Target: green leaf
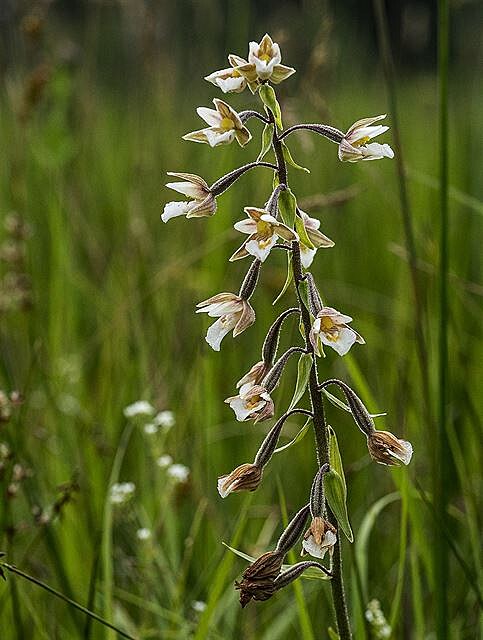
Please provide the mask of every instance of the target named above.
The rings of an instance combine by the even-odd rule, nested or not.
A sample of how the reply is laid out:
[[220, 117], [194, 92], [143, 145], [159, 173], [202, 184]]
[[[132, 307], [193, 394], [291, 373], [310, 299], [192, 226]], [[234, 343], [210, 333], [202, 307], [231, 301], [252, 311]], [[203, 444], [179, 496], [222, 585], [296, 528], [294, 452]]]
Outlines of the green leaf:
[[344, 473], [336, 436], [334, 431], [331, 426], [328, 426], [329, 442], [329, 452], [330, 472], [325, 475], [324, 486], [328, 503], [338, 522], [342, 530], [350, 542], [353, 542], [353, 535], [349, 521], [347, 509], [347, 490]]
[[295, 221], [296, 215], [296, 199], [290, 188], [288, 188], [280, 192], [278, 202], [278, 206], [282, 219], [285, 224], [291, 228], [294, 228]]
[[293, 397], [288, 410], [289, 411], [296, 407], [298, 402], [304, 394], [308, 383], [313, 360], [312, 359], [312, 355], [303, 353], [300, 357], [298, 363], [298, 368], [296, 386]]
[[307, 168], [302, 166], [295, 162], [288, 147], [287, 146], [283, 141], [282, 143], [282, 148], [284, 159], [285, 159], [286, 163], [290, 165], [296, 169], [303, 171], [310, 174], [310, 170]]
[[288, 261], [287, 270], [287, 274], [285, 282], [280, 292], [271, 305], [275, 305], [283, 296], [286, 292], [292, 280], [293, 276], [291, 265], [291, 253], [287, 253], [287, 263]]
[[257, 158], [257, 162], [260, 162], [268, 152], [270, 149], [272, 142], [273, 133], [274, 129], [274, 125], [271, 123], [265, 125], [262, 134], [262, 140], [261, 149], [259, 154]]
[[[324, 580], [328, 580], [331, 578], [316, 568], [311, 567], [302, 573], [301, 577], [307, 579]], [[236, 555], [246, 560], [251, 563], [257, 559], [231, 546], [224, 542], [221, 542], [224, 546]], [[282, 571], [284, 571], [291, 568], [294, 565], [288, 564], [284, 564], [282, 567]]]
[[[325, 394], [329, 401], [339, 408], [347, 412], [352, 414], [350, 407], [344, 402], [328, 391], [325, 388], [321, 390]], [[380, 412], [382, 413], [368, 414], [373, 418], [381, 417], [387, 415], [387, 412]]]
[[308, 288], [308, 284], [305, 279], [298, 283], [298, 289], [299, 293], [304, 305], [310, 313], [309, 298], [308, 300], [309, 293]]
[[311, 249], [315, 248], [308, 235], [305, 226], [303, 219], [297, 215], [295, 219], [295, 228], [299, 236], [301, 242], [306, 246]]
[[278, 453], [282, 451], [287, 449], [293, 445], [299, 442], [306, 434], [309, 428], [312, 419], [309, 417], [304, 425], [290, 442], [282, 446], [275, 449], [274, 453]]
[[259, 93], [262, 100], [264, 104], [272, 113], [275, 119], [276, 124], [279, 129], [283, 128], [281, 112], [280, 106], [277, 100], [276, 95], [274, 90], [271, 86], [267, 84], [263, 84], [260, 88]]

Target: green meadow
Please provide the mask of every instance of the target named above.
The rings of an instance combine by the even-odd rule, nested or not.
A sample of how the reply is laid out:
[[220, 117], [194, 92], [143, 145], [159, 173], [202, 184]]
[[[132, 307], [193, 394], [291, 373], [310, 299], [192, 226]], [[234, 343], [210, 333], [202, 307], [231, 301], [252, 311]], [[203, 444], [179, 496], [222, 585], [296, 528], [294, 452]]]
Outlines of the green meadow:
[[[233, 585], [248, 564], [222, 543], [255, 557], [272, 548], [287, 518], [306, 503], [316, 465], [312, 433], [275, 455], [256, 493], [239, 493], [222, 500], [217, 492], [217, 477], [252, 459], [260, 443], [275, 421], [238, 423], [224, 399], [235, 392], [235, 382], [260, 358], [260, 348], [270, 324], [295, 298], [291, 290], [273, 306], [286, 278], [286, 255], [274, 251], [261, 270], [260, 282], [252, 300], [257, 322], [235, 340], [227, 336], [218, 354], [204, 340], [209, 318], [194, 313], [196, 303], [222, 291], [237, 292], [248, 261], [227, 262], [241, 239], [232, 225], [243, 217], [243, 206], [263, 206], [271, 192], [271, 171], [255, 168], [218, 199], [217, 215], [204, 219], [159, 221], [165, 203], [178, 195], [165, 188], [167, 170], [202, 175], [208, 183], [257, 157], [263, 124], [250, 119], [248, 126], [254, 139], [243, 149], [233, 145], [213, 149], [181, 140], [182, 134], [202, 127], [194, 108], [225, 98], [238, 111], [259, 106], [249, 91], [225, 96], [202, 77], [225, 66], [227, 52], [245, 56], [249, 40], [259, 40], [267, 30], [282, 47], [283, 61], [298, 71], [278, 91], [287, 127], [297, 122], [327, 122], [345, 131], [356, 119], [387, 112], [391, 129], [384, 138], [404, 160], [341, 164], [337, 158], [337, 145], [304, 131], [287, 139], [296, 162], [310, 168], [310, 174], [290, 168], [290, 181], [301, 207], [319, 220], [336, 247], [319, 250], [311, 270], [329, 304], [352, 316], [367, 345], [356, 345], [343, 359], [331, 350], [318, 362], [321, 379], [339, 377], [353, 387], [376, 418], [377, 429], [388, 429], [413, 443], [414, 456], [409, 468], [382, 467], [371, 463], [364, 439], [347, 412], [325, 403], [330, 425], [336, 430], [348, 487], [348, 509], [355, 543], [342, 539], [344, 571], [355, 640], [382, 638], [366, 614], [368, 604], [375, 598], [393, 632], [389, 637], [408, 640], [475, 640], [481, 631], [481, 297], [480, 263], [483, 212], [483, 92], [481, 88], [481, 7], [476, 2], [451, 6], [448, 144], [448, 312], [442, 319], [440, 305], [441, 155], [439, 80], [435, 44], [417, 63], [399, 47], [390, 83], [373, 21], [351, 18], [352, 3], [270, 3], [263, 15], [255, 2], [81, 4], [70, 13], [66, 5], [25, 3], [4, 22], [0, 87], [0, 551], [7, 555], [2, 560], [65, 595], [135, 639], [260, 640], [329, 638], [327, 627], [335, 626], [328, 582], [302, 578], [267, 601], [241, 609]], [[0, 636], [6, 640], [113, 639], [122, 636], [34, 583], [4, 567], [6, 582], [0, 581]], [[277, 416], [288, 409], [297, 375], [296, 361], [290, 362], [274, 395]], [[443, 398], [438, 383], [442, 330], [448, 337], [448, 382]], [[149, 401], [155, 414], [126, 417], [124, 409], [137, 401]], [[280, 443], [287, 444], [303, 425], [302, 417], [289, 418]], [[290, 319], [284, 325], [282, 347], [298, 341], [298, 325]], [[113, 498], [112, 485], [130, 483], [119, 499]], [[41, 5], [40, 25], [26, 21]], [[414, 235], [414, 247], [408, 245], [408, 223]], [[439, 423], [441, 405], [447, 413], [445, 424]]]

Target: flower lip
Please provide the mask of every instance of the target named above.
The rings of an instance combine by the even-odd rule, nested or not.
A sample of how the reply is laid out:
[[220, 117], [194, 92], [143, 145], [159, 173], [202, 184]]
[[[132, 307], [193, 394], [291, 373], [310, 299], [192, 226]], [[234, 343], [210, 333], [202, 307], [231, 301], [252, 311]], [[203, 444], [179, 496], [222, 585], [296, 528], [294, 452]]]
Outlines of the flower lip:
[[351, 317], [341, 313], [332, 307], [323, 307], [319, 312], [312, 326], [309, 337], [312, 345], [314, 348], [316, 355], [322, 355], [322, 344], [329, 346], [342, 356], [346, 354], [355, 342], [362, 344], [366, 342], [355, 330], [347, 325], [353, 321]]
[[373, 160], [380, 159], [384, 157], [393, 158], [395, 154], [388, 144], [370, 143], [371, 139], [384, 133], [390, 128], [385, 125], [374, 125], [374, 123], [386, 118], [386, 113], [378, 116], [361, 119], [356, 122], [348, 129], [339, 145], [339, 149], [338, 153], [340, 161], [356, 162], [362, 160]]
[[337, 531], [335, 527], [322, 517], [316, 517], [312, 519], [310, 527], [306, 532], [303, 539], [301, 555], [311, 554], [311, 556], [323, 559], [327, 551], [332, 555], [334, 547], [337, 541]]

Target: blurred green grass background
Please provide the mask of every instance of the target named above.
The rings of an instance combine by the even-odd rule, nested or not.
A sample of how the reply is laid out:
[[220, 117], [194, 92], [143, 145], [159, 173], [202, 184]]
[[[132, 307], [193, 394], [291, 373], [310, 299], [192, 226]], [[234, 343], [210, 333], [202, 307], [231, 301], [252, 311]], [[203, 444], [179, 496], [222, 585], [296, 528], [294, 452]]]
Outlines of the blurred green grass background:
[[[9, 259], [12, 232], [2, 227], [0, 386], [7, 394], [18, 389], [25, 400], [0, 427], [0, 439], [12, 454], [1, 463], [0, 547], [12, 562], [141, 638], [323, 638], [332, 620], [329, 589], [323, 582], [302, 581], [305, 610], [289, 588], [268, 602], [241, 611], [232, 584], [247, 564], [223, 548], [223, 540], [254, 556], [270, 548], [282, 526], [281, 495], [290, 514], [306, 501], [316, 462], [311, 436], [274, 458], [257, 493], [219, 499], [216, 477], [251, 459], [269, 426], [236, 423], [223, 399], [232, 394], [236, 380], [257, 360], [265, 332], [277, 313], [293, 302], [289, 294], [272, 308], [285, 277], [285, 255], [270, 256], [253, 300], [258, 322], [235, 341], [226, 339], [218, 355], [203, 342], [207, 320], [194, 315], [194, 304], [222, 290], [236, 291], [246, 265], [226, 261], [240, 241], [232, 227], [246, 205], [261, 206], [270, 192], [270, 172], [248, 173], [219, 200], [218, 214], [209, 220], [159, 222], [163, 203], [174, 198], [163, 186], [166, 171], [190, 171], [210, 181], [257, 156], [261, 126], [249, 121], [254, 140], [245, 148], [208, 148], [179, 140], [182, 134], [199, 127], [195, 109], [219, 95], [202, 77], [224, 66], [227, 52], [245, 55], [248, 41], [269, 32], [282, 47], [283, 61], [298, 70], [280, 89], [286, 124], [324, 121], [345, 130], [356, 119], [388, 111], [388, 100], [370, 3], [269, 3], [263, 13], [257, 3], [204, 1], [197, 3], [8, 3], [2, 15], [1, 160], [0, 167], [1, 219], [14, 210], [29, 228], [23, 261]], [[315, 195], [320, 203], [311, 210], [336, 248], [319, 251], [312, 270], [328, 303], [350, 315], [367, 343], [343, 359], [331, 354], [319, 365], [322, 377], [340, 377], [352, 384], [373, 412], [388, 411], [377, 424], [413, 441], [415, 456], [408, 471], [372, 465], [348, 415], [329, 405], [329, 421], [337, 432], [347, 474], [350, 515], [356, 542], [343, 548], [355, 638], [372, 638], [362, 615], [369, 600], [377, 598], [393, 628], [393, 638], [435, 638], [434, 594], [443, 588], [448, 598], [448, 637], [468, 640], [478, 637], [479, 510], [481, 369], [481, 256], [483, 96], [481, 89], [481, 5], [467, 1], [452, 6], [450, 98], [450, 330], [449, 456], [434, 461], [436, 425], [425, 416], [425, 402], [435, 414], [437, 382], [437, 284], [439, 210], [437, 162], [437, 98], [432, 5], [403, 3], [407, 13], [390, 16], [401, 134], [416, 241], [431, 398], [424, 398], [416, 350], [414, 308], [394, 161], [342, 166], [331, 143], [308, 135], [289, 138], [295, 159], [312, 170], [310, 176], [291, 170], [291, 185], [300, 200]], [[11, 577], [0, 589], [0, 618], [4, 638], [99, 638], [116, 637], [32, 585]], [[447, 585], [435, 585], [433, 472], [440, 464], [449, 470], [451, 506], [439, 532], [451, 562]], [[122, 409], [140, 398], [175, 414], [176, 424], [168, 433], [145, 434], [143, 420], [127, 421]], [[119, 507], [109, 502], [109, 483], [120, 480], [136, 483], [132, 499]], [[179, 483], [155, 462], [163, 454], [190, 468], [189, 481]], [[289, 404], [295, 380], [294, 366], [287, 371], [275, 397], [279, 414]], [[238, 110], [257, 105], [247, 92], [226, 98]], [[284, 343], [297, 339], [296, 325], [287, 323]], [[288, 442], [300, 426], [295, 419], [285, 433]], [[140, 527], [153, 532], [148, 541], [137, 538]], [[340, 191], [341, 198], [322, 197]]]

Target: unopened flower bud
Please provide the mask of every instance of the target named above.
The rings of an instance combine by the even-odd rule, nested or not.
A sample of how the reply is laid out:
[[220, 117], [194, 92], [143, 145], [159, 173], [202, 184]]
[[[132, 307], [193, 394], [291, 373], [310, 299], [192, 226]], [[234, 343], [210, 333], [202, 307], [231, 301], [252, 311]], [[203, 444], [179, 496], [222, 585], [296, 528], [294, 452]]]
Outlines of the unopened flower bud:
[[252, 491], [256, 490], [260, 483], [262, 478], [262, 469], [259, 465], [246, 463], [239, 466], [229, 474], [218, 478], [218, 492], [223, 499], [233, 492], [245, 491]]
[[309, 514], [309, 505], [305, 505], [302, 509], [300, 509], [290, 522], [280, 537], [277, 546], [277, 550], [281, 552], [285, 555], [298, 541], [304, 530], [308, 514]]
[[411, 461], [413, 450], [411, 443], [405, 440], [399, 439], [390, 432], [374, 430], [367, 436], [367, 442], [370, 455], [378, 463], [391, 466], [397, 466], [408, 465]]

